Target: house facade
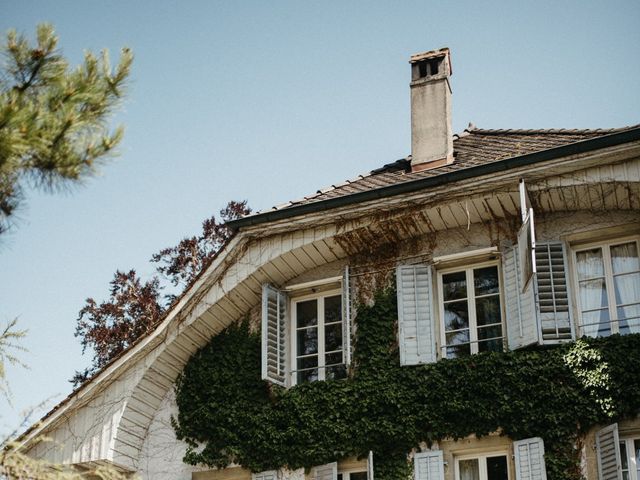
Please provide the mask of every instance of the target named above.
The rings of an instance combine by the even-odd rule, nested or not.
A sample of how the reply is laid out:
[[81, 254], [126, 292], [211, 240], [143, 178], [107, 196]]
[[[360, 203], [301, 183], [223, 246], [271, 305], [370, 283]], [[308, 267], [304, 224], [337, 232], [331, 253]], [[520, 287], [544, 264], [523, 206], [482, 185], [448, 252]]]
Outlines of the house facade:
[[[294, 202], [234, 221], [235, 235], [157, 327], [65, 400], [20, 438], [30, 455], [87, 469], [104, 464], [147, 479], [269, 480], [279, 478], [338, 480], [413, 477], [417, 480], [543, 480], [553, 478], [640, 480], [640, 375], [637, 363], [640, 350], [640, 126], [603, 130], [484, 130], [472, 126], [454, 136], [451, 125], [450, 52], [445, 48], [411, 57], [412, 155]], [[223, 342], [233, 334], [247, 337], [246, 350]], [[255, 388], [245, 392], [236, 379], [248, 379]], [[246, 415], [235, 417], [237, 407], [246, 401]], [[255, 411], [245, 395], [263, 403]], [[246, 325], [241, 332], [228, 333], [239, 324]], [[229, 347], [222, 361], [214, 355]], [[37, 442], [45, 434], [53, 442]]]

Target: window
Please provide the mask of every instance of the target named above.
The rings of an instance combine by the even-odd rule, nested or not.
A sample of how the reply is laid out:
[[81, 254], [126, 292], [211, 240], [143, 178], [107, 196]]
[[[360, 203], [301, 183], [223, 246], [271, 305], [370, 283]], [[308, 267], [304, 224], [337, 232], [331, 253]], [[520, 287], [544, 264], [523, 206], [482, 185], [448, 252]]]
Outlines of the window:
[[639, 247], [637, 237], [603, 243], [593, 244], [574, 249], [574, 258], [576, 273], [579, 319], [581, 334], [588, 336], [607, 336], [614, 333], [640, 333], [640, 274]]
[[[515, 473], [515, 480], [547, 480], [544, 456], [544, 443], [542, 439], [537, 437], [520, 440], [513, 442], [513, 455], [509, 456], [506, 451], [508, 446], [498, 447], [503, 450], [494, 450], [487, 453], [477, 453], [479, 449], [467, 450], [469, 443], [465, 442], [464, 449], [455, 448], [453, 459], [453, 475], [455, 480], [509, 480], [510, 470]], [[445, 467], [444, 454], [446, 449], [448, 458], [451, 451], [445, 441], [445, 450], [432, 450], [415, 453], [414, 458], [414, 480], [445, 480]], [[459, 456], [455, 451], [462, 452]], [[474, 451], [475, 453], [464, 453]]]
[[456, 458], [455, 479], [458, 480], [508, 480], [508, 462], [506, 453], [492, 453], [484, 455], [469, 457], [465, 456]]
[[327, 464], [313, 467], [311, 474], [311, 480], [374, 480], [373, 475], [373, 454], [370, 450], [365, 466], [358, 461], [357, 463], [347, 459], [342, 463], [338, 469], [338, 462], [334, 462]]
[[368, 476], [366, 471], [340, 471], [337, 475], [337, 480], [367, 480]]
[[262, 320], [261, 325], [262, 349], [262, 378], [283, 387], [289, 387], [300, 382], [345, 378], [350, 359], [350, 325], [349, 270], [347, 266], [342, 277], [337, 276], [279, 288], [265, 283], [262, 288]]
[[438, 281], [442, 351], [442, 357], [453, 358], [485, 351], [503, 351], [502, 311], [498, 264], [481, 264], [473, 267], [443, 270], [438, 272]]
[[343, 357], [343, 342], [342, 293], [338, 290], [296, 298], [292, 299], [292, 353], [292, 383], [299, 383], [310, 381], [343, 378], [347, 375]]
[[640, 438], [629, 438], [620, 440], [621, 468], [622, 476], [622, 480], [640, 480]]

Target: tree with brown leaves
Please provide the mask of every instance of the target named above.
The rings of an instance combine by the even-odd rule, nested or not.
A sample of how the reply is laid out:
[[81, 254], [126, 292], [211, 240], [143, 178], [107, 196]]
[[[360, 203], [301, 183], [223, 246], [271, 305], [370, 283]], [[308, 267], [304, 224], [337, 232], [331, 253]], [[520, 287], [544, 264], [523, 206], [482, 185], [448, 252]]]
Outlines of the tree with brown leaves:
[[226, 222], [248, 215], [251, 211], [246, 202], [230, 201], [225, 208], [220, 211], [220, 222], [213, 216], [203, 221], [201, 234], [197, 236], [187, 237], [180, 241], [177, 246], [165, 248], [153, 255], [151, 261], [159, 264], [157, 271], [162, 275], [173, 285], [185, 288], [191, 284], [199, 274], [210, 262], [231, 236], [231, 230], [226, 226]]
[[[160, 276], [153, 276], [151, 280], [143, 282], [132, 269], [128, 272], [117, 271], [110, 285], [110, 295], [108, 300], [99, 303], [92, 298], [88, 298], [84, 307], [80, 310], [75, 335], [80, 338], [84, 354], [89, 348], [94, 352], [92, 365], [83, 371], [77, 371], [70, 381], [77, 387], [135, 342], [140, 336], [150, 332], [161, 318], [163, 314], [175, 301], [199, 276], [231, 237], [232, 233], [225, 223], [231, 220], [239, 218], [252, 212], [245, 202], [230, 201], [220, 212], [220, 222], [213, 216], [202, 222], [202, 232], [198, 235], [182, 239], [176, 246], [163, 249], [152, 257], [151, 261], [157, 264], [156, 270]], [[179, 289], [179, 293], [162, 296], [163, 281]]]

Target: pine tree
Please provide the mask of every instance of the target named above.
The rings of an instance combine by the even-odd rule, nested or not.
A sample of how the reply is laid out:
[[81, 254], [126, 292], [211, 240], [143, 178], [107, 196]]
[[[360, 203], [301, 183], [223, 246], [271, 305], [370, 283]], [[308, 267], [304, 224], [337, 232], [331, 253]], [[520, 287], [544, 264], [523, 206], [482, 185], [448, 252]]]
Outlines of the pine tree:
[[107, 50], [97, 56], [87, 51], [81, 65], [73, 70], [57, 48], [58, 39], [51, 24], [42, 24], [37, 27], [36, 45], [31, 45], [25, 36], [9, 31], [6, 36], [6, 43], [0, 45], [3, 61], [0, 67], [0, 234], [9, 228], [11, 216], [24, 199], [25, 186], [54, 190], [76, 184], [95, 173], [98, 166], [111, 153], [123, 136], [122, 126], [110, 131], [107, 121], [123, 97], [124, 89], [129, 74], [133, 56], [129, 49], [123, 49], [119, 63], [115, 69], [111, 68]]

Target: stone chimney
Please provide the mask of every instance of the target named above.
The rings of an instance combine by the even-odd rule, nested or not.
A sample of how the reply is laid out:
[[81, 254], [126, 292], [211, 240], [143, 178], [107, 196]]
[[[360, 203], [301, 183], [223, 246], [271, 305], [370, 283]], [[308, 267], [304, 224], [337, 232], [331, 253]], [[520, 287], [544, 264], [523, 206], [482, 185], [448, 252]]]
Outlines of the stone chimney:
[[416, 171], [433, 168], [452, 163], [453, 159], [453, 138], [451, 116], [451, 91], [449, 79], [452, 73], [449, 48], [440, 49], [413, 55], [410, 60], [412, 77], [410, 86], [411, 98], [412, 171]]

